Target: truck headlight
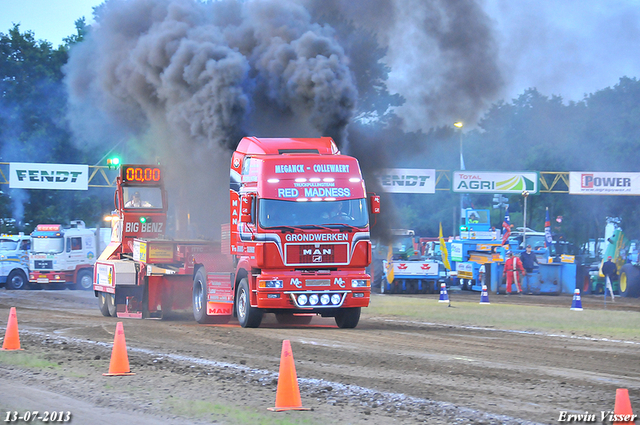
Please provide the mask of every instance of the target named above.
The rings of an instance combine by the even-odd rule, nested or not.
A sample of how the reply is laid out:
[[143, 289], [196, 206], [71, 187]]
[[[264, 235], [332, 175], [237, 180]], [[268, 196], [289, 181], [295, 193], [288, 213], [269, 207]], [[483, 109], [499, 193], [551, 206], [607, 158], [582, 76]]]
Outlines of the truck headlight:
[[312, 305], [317, 305], [319, 301], [319, 298], [317, 294], [311, 294], [309, 298], [309, 303]]
[[366, 279], [354, 279], [350, 282], [352, 283], [352, 287], [369, 287], [370, 285], [370, 280]]
[[308, 299], [307, 295], [303, 294], [302, 294], [298, 296], [297, 300], [299, 305], [301, 305], [301, 306], [306, 304]]
[[337, 305], [339, 304], [341, 300], [341, 296], [338, 294], [334, 294], [331, 296], [331, 300], [332, 304]]
[[259, 280], [258, 285], [261, 288], [283, 288], [283, 281], [281, 280], [274, 279], [272, 280]]
[[330, 296], [328, 294], [324, 294], [320, 297], [320, 301], [322, 305], [327, 305], [330, 301]]

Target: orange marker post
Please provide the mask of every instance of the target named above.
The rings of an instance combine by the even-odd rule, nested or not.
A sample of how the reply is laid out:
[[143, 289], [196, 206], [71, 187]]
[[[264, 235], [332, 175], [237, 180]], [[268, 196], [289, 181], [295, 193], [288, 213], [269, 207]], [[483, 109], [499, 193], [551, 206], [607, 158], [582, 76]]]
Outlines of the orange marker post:
[[110, 362], [109, 373], [103, 373], [104, 376], [123, 376], [136, 375], [130, 371], [130, 370], [123, 327], [123, 322], [117, 322], [116, 331], [114, 338], [114, 343]]
[[620, 388], [616, 390], [615, 406], [614, 409], [614, 414], [616, 419], [613, 423], [613, 425], [631, 424], [635, 424], [635, 419], [636, 415], [634, 415], [632, 409], [629, 396], [628, 389], [620, 389]]
[[267, 409], [272, 411], [305, 410], [311, 409], [302, 407], [300, 394], [291, 346], [289, 340], [284, 340], [282, 348], [276, 397], [275, 407]]
[[3, 343], [2, 349], [7, 351], [12, 350], [21, 350], [19, 336], [17, 318], [16, 307], [11, 307], [7, 326]]

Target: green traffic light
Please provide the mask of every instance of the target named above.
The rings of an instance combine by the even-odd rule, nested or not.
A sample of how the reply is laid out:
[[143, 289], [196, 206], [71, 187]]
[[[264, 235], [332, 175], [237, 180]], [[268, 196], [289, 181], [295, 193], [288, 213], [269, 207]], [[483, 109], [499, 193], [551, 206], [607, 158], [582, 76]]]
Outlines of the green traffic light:
[[120, 160], [118, 157], [114, 157], [112, 158], [108, 158], [107, 161], [107, 165], [109, 169], [118, 168], [120, 164]]

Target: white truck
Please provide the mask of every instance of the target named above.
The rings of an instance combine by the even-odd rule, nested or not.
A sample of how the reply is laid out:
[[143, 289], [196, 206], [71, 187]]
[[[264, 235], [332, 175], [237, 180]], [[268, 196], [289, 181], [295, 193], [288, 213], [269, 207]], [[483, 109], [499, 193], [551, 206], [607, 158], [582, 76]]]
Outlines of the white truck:
[[71, 221], [71, 227], [65, 228], [60, 224], [39, 224], [31, 234], [31, 251], [29, 255], [29, 281], [33, 284], [64, 284], [74, 289], [89, 290], [93, 288], [93, 266], [97, 258], [110, 241], [111, 229], [105, 228], [87, 228], [82, 220]]
[[0, 235], [0, 284], [4, 284], [7, 290], [14, 290], [23, 289], [28, 285], [30, 237], [21, 233], [18, 235]]

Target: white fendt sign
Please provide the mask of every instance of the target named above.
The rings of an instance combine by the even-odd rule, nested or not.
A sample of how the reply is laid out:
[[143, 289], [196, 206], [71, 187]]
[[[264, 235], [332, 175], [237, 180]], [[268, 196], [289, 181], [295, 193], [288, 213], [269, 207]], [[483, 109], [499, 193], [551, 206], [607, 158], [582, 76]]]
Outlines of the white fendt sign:
[[10, 188], [35, 189], [88, 190], [88, 165], [68, 164], [23, 163], [12, 162], [10, 165], [10, 173], [9, 184]]
[[436, 169], [382, 169], [377, 177], [382, 188], [385, 192], [394, 193], [420, 193], [431, 194], [435, 193]]

